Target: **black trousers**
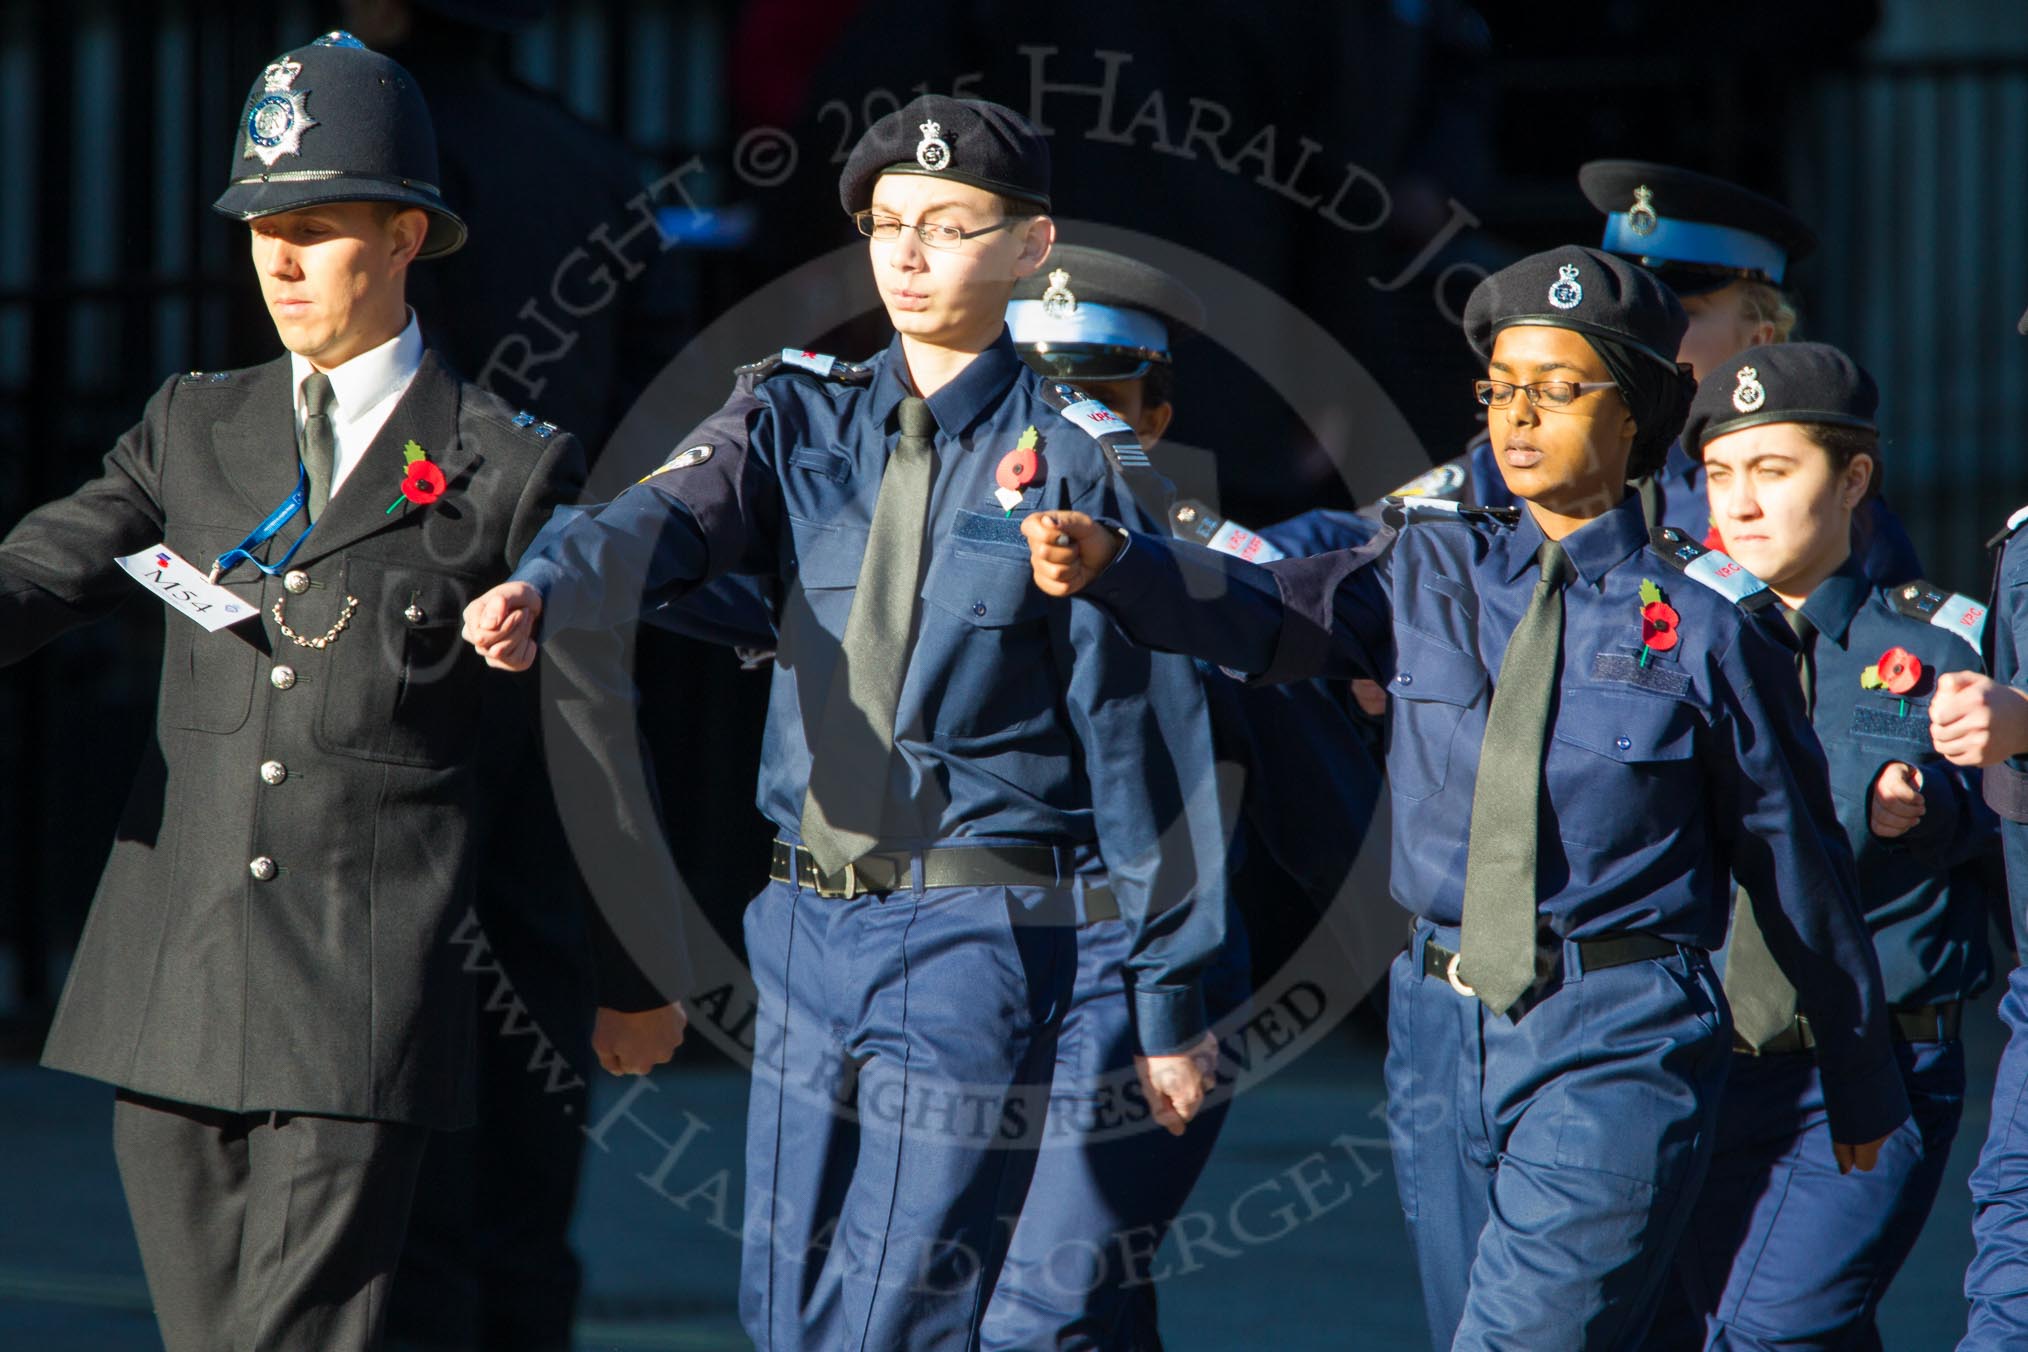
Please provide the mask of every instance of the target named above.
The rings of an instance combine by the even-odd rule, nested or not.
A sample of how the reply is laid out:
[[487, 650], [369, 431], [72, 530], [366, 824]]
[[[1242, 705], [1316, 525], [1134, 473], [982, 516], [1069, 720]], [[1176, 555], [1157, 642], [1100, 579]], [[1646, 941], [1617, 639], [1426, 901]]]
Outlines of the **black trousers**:
[[119, 1091], [114, 1102], [114, 1148], [166, 1352], [362, 1352], [377, 1346], [428, 1129], [414, 1125], [281, 1113], [234, 1113]]

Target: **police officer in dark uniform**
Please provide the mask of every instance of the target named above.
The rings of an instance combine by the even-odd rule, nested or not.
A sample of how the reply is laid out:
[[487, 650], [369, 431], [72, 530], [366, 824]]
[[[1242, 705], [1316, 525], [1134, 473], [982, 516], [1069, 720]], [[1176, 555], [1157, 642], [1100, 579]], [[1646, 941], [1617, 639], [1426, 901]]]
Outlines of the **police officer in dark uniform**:
[[[1607, 217], [1601, 248], [1649, 268], [1676, 294], [1686, 310], [1687, 328], [1677, 356], [1700, 380], [1749, 345], [1787, 341], [1796, 321], [1795, 309], [1781, 290], [1790, 266], [1815, 250], [1817, 237], [1807, 223], [1781, 203], [1730, 182], [1690, 170], [1644, 161], [1598, 160], [1580, 167], [1579, 184], [1590, 203]], [[1650, 524], [1674, 527], [1693, 539], [1706, 540], [1711, 526], [1701, 467], [1674, 445], [1660, 468], [1639, 486]], [[1922, 571], [1912, 541], [1878, 492], [1854, 521], [1854, 549], [1869, 577], [1884, 585], [1917, 579]], [[1488, 440], [1480, 438], [1457, 460], [1444, 463], [1396, 490], [1398, 495], [1426, 495], [1506, 507], [1513, 506]]]
[[[688, 334], [673, 275], [679, 252], [666, 248], [638, 157], [619, 139], [511, 73], [511, 32], [540, 20], [550, 0], [349, 0], [343, 7], [353, 32], [403, 64], [423, 87], [437, 135], [442, 188], [473, 232], [465, 249], [411, 278], [410, 295], [428, 343], [474, 383], [572, 432], [594, 465], [613, 427]], [[582, 909], [553, 904], [579, 884], [547, 779], [507, 768], [494, 780], [517, 799], [501, 808], [512, 825], [482, 851], [477, 910], [489, 956], [503, 975], [473, 983], [480, 1024], [479, 1121], [470, 1131], [437, 1135], [426, 1155], [387, 1323], [391, 1344], [420, 1351], [559, 1352], [569, 1348], [582, 1271], [568, 1238], [577, 1196], [590, 1082], [597, 1070], [590, 1043], [595, 976]], [[741, 729], [722, 695], [739, 674], [714, 654], [665, 636], [636, 650], [640, 682], [673, 694], [668, 707], [757, 742], [758, 716]], [[743, 803], [684, 812], [678, 823], [716, 841]], [[530, 1069], [538, 1037], [568, 1069]], [[507, 981], [525, 1013], [504, 1014], [496, 981]], [[517, 1180], [512, 1191], [492, 1185], [503, 1175]]]
[[[2028, 534], [2028, 506], [2014, 512], [1991, 543], [1998, 551], [1986, 638], [1988, 676], [1946, 673], [1928, 707], [1934, 744], [1954, 765], [1983, 767], [1985, 797], [1999, 817], [2012, 929], [2017, 941], [2028, 929], [2028, 661]], [[1964, 1278], [1970, 1318], [1959, 1352], [1998, 1352], [2028, 1343], [2028, 969], [2017, 960], [1998, 1010], [2009, 1035], [1995, 1079], [1988, 1135], [1970, 1179], [1976, 1252]], [[2028, 335], [2028, 313], [2018, 325]]]
[[1042, 264], [1051, 243], [1047, 144], [1016, 114], [995, 104], [929, 96], [874, 124], [841, 175], [841, 203], [871, 241], [869, 262], [897, 336], [864, 366], [793, 348], [741, 371], [733, 397], [647, 478], [599, 512], [570, 518], [517, 573], [467, 610], [467, 635], [492, 663], [518, 668], [559, 633], [610, 628], [729, 572], [761, 576], [782, 621], [758, 804], [779, 830], [770, 884], [747, 910], [745, 938], [761, 999], [748, 1139], [747, 1239], [740, 1306], [747, 1331], [763, 1348], [974, 1346], [1006, 1244], [1002, 1217], [1020, 1208], [1034, 1151], [1017, 1147], [1038, 1122], [1075, 963], [1074, 922], [1124, 917], [1140, 1082], [1156, 1121], [1179, 1134], [1200, 1103], [1215, 1054], [1194, 976], [1222, 935], [1223, 853], [1202, 693], [1191, 663], [1138, 651], [1095, 614], [1050, 604], [1030, 587], [1018, 522], [1036, 508], [1088, 504], [1154, 526], [1136, 495], [1166, 492], [1122, 418], [1022, 365], [1003, 326], [1012, 285]]
[[[1210, 1105], [1182, 1138], [1124, 1132], [1110, 1087], [1131, 1076], [1132, 1032], [1127, 927], [1114, 921], [1079, 931], [1078, 973], [1059, 1046], [1045, 1145], [984, 1322], [984, 1345], [994, 1347], [1161, 1348], [1155, 1285], [1144, 1266], [1130, 1262], [1121, 1235], [1151, 1254], [1193, 1190], [1215, 1145], [1229, 1101]], [[1283, 907], [1297, 889], [1317, 912], [1331, 904], [1349, 875], [1377, 800], [1380, 774], [1340, 701], [1320, 681], [1250, 689], [1207, 666], [1202, 668], [1217, 758], [1243, 772], [1224, 947], [1204, 976], [1208, 1012], [1216, 1025], [1244, 1006], [1250, 989], [1250, 948], [1238, 898], [1247, 853], [1261, 852], [1273, 863], [1278, 889], [1250, 900]], [[1110, 251], [1058, 243], [1044, 268], [1017, 283], [1006, 320], [1021, 358], [1046, 378], [1069, 381], [1127, 420], [1159, 469], [1162, 440], [1175, 414], [1173, 348], [1204, 328], [1203, 304], [1186, 285], [1158, 268]], [[1274, 541], [1218, 519], [1201, 504], [1177, 502], [1168, 513], [1172, 530], [1244, 557], [1282, 557]]]
[[1991, 980], [1983, 861], [1997, 849], [1997, 830], [1975, 770], [1952, 767], [1932, 745], [1928, 705], [1948, 673], [1978, 673], [1986, 606], [1919, 582], [1884, 588], [1868, 581], [1851, 552], [1851, 517], [1868, 500], [1880, 466], [1874, 381], [1843, 352], [1815, 343], [1749, 347], [1702, 381], [1680, 444], [1705, 470], [1714, 525], [1735, 557], [1779, 595], [1799, 642], [1798, 666], [1805, 702], [1828, 758], [1833, 801], [1858, 864], [1859, 895], [1883, 973], [1899, 1067], [1914, 1114], [1888, 1140], [1873, 1171], [1850, 1179], [1835, 1171], [1813, 1028], [1770, 958], [1750, 905], [1740, 901], [1724, 965], [1727, 996], [1735, 1017], [1735, 1053], [1721, 1108], [1714, 1163], [1675, 1261], [1677, 1275], [1656, 1322], [1653, 1348], [1878, 1347], [1877, 1306], [1918, 1237], [1939, 1188], [1963, 1106], [1966, 1064], [1958, 1032], [1964, 1003]]
[[1835, 820], [1822, 752], [1805, 728], [1788, 628], [1766, 613], [1773, 594], [1736, 563], [1673, 532], [1650, 533], [1626, 481], [1657, 464], [1682, 424], [1690, 383], [1672, 360], [1685, 327], [1680, 305], [1649, 273], [1609, 254], [1567, 246], [1525, 260], [1482, 281], [1466, 307], [1465, 332], [1490, 372], [1478, 388], [1519, 515], [1403, 500], [1409, 523], [1364, 549], [1258, 566], [1082, 517], [1042, 512], [1026, 525], [1038, 584], [1057, 595], [1083, 590], [1138, 639], [1276, 680], [1325, 672], [1386, 681], [1394, 706], [1388, 774], [1395, 805], [1394, 893], [1417, 917], [1412, 943], [1394, 967], [1387, 1080], [1398, 1186], [1418, 1255], [1433, 1345], [1452, 1347], [1638, 1347], [1707, 1165], [1732, 1034], [1710, 958], [1730, 915], [1729, 877], [1740, 877], [1761, 907], [1769, 944], [1813, 1021], [1838, 1164], [1866, 1169], [1909, 1108], [1889, 1041], [1877, 961], [1855, 903], [1852, 859]]
[[[401, 66], [337, 32], [277, 57], [254, 83], [234, 134], [229, 184], [215, 208], [249, 224], [262, 291], [288, 355], [261, 367], [170, 379], [89, 485], [27, 516], [0, 544], [0, 661], [12, 661], [129, 599], [137, 582], [182, 613], [168, 618], [156, 751], [137, 781], [50, 1035], [44, 1064], [115, 1083], [114, 1144], [159, 1322], [171, 1350], [241, 1346], [343, 1350], [375, 1345], [424, 1140], [473, 1117], [472, 1008], [461, 943], [473, 900], [473, 852], [491, 829], [478, 766], [503, 728], [489, 694], [502, 683], [458, 644], [457, 617], [468, 598], [502, 576], [583, 471], [575, 440], [459, 381], [424, 344], [403, 296], [409, 263], [457, 249], [466, 228], [436, 190], [434, 139], [419, 90]], [[680, 1014], [631, 966], [608, 981], [599, 1023], [616, 1068], [645, 1071], [679, 1040]]]

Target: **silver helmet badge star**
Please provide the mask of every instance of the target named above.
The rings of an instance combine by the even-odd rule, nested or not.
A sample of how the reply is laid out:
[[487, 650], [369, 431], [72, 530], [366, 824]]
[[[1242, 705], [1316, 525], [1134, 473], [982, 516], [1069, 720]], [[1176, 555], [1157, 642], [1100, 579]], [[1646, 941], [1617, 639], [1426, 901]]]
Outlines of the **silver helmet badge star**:
[[302, 132], [320, 124], [306, 112], [306, 98], [311, 91], [293, 89], [293, 83], [302, 70], [301, 64], [285, 55], [266, 67], [263, 73], [264, 91], [249, 109], [246, 119], [247, 141], [242, 158], [258, 158], [270, 169], [282, 156], [300, 154]]

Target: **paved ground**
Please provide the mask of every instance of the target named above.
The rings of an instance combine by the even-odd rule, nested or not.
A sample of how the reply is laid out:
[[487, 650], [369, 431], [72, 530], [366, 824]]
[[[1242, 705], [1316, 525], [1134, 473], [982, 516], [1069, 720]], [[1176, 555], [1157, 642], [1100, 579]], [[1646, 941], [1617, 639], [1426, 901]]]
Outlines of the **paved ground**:
[[[1175, 1349], [1416, 1349], [1424, 1346], [1414, 1279], [1380, 1129], [1378, 1050], [1346, 1031], [1240, 1101], [1192, 1209], [1191, 1244], [1165, 1248], [1161, 1289], [1166, 1340]], [[592, 1149], [577, 1235], [590, 1283], [580, 1328], [580, 1349], [726, 1349], [746, 1346], [733, 1317], [744, 1084], [736, 1069], [667, 1070], [629, 1107], [667, 1141], [689, 1139], [675, 1159], [637, 1127], [615, 1116], [618, 1088], [600, 1090], [593, 1121], [607, 1120], [606, 1150]], [[111, 1352], [158, 1347], [110, 1155], [106, 1088], [26, 1066], [0, 1067], [0, 1348], [30, 1352]], [[1962, 1325], [1960, 1278], [1970, 1250], [1965, 1178], [1985, 1133], [1991, 1074], [2001, 1038], [1988, 1001], [1966, 1029], [1974, 1077], [1965, 1121], [1939, 1207], [1884, 1311], [1887, 1348], [1949, 1349]], [[1300, 1171], [1312, 1201], [1302, 1204], [1291, 1171]]]

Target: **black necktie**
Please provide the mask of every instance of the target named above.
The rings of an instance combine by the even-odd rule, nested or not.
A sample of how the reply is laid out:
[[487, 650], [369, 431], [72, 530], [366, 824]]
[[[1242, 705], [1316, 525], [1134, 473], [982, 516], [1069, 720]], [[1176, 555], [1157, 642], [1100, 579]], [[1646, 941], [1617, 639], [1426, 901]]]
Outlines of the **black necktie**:
[[305, 415], [302, 434], [302, 459], [307, 473], [309, 518], [312, 522], [321, 517], [330, 495], [336, 460], [336, 444], [330, 414], [335, 397], [329, 376], [322, 372], [314, 371], [305, 378], [302, 387]]
[[1460, 975], [1494, 1014], [1504, 1013], [1534, 982], [1537, 920], [1537, 859], [1544, 756], [1559, 671], [1564, 612], [1563, 589], [1572, 571], [1561, 544], [1545, 540], [1537, 555], [1540, 576], [1528, 607], [1509, 640], [1487, 720], [1472, 803], [1462, 924]]
[[904, 397], [898, 409], [900, 437], [885, 467], [840, 653], [840, 667], [831, 678], [820, 723], [807, 729], [811, 753], [810, 779], [801, 819], [802, 842], [824, 874], [834, 874], [866, 853], [879, 841], [900, 694], [911, 650], [935, 460], [936, 422], [924, 398]]
[[[1723, 986], [1734, 1017], [1736, 1037], [1756, 1051], [1792, 1026], [1797, 1012], [1796, 992], [1770, 951], [1744, 888], [1736, 890], [1733, 926]], [[1798, 610], [1784, 607], [1784, 616], [1800, 641], [1796, 663], [1806, 714], [1813, 714], [1815, 698], [1814, 625]]]

